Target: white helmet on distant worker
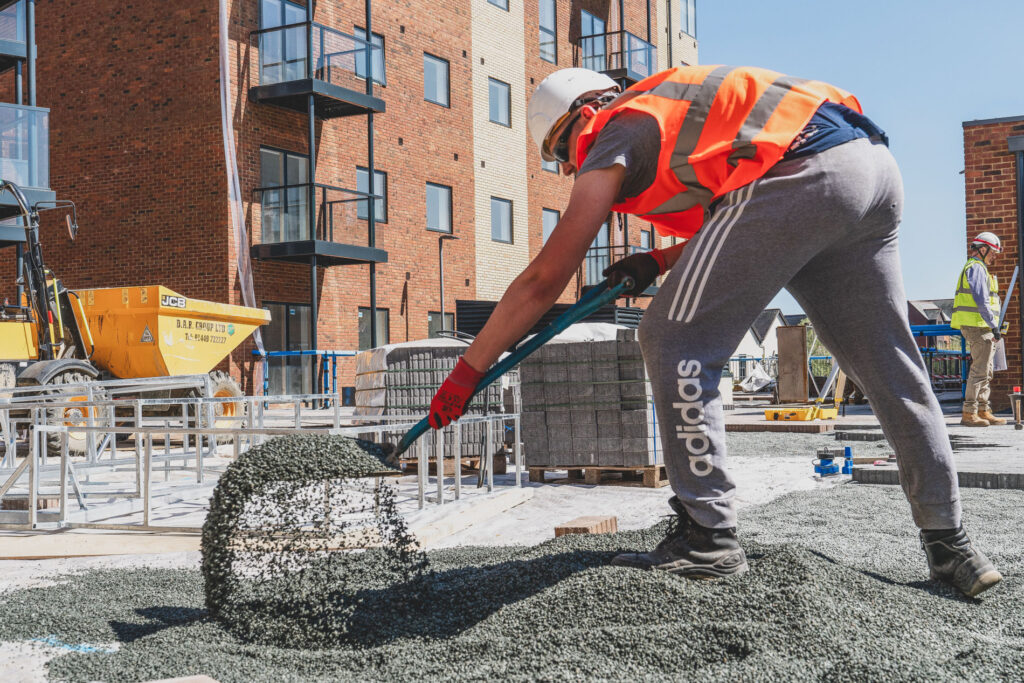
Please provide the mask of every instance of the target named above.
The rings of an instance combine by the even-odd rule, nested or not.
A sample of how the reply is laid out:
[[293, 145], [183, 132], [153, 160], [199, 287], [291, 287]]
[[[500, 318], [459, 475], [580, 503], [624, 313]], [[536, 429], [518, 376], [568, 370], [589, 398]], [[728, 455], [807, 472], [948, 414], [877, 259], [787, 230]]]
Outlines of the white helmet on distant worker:
[[566, 120], [571, 112], [584, 103], [579, 101], [592, 92], [595, 96], [610, 90], [618, 91], [618, 85], [608, 76], [589, 69], [579, 68], [565, 68], [554, 72], [547, 76], [537, 88], [529, 102], [527, 114], [529, 132], [540, 149], [543, 160], [556, 161], [550, 149], [552, 135]]
[[1001, 242], [998, 236], [991, 232], [986, 231], [978, 234], [971, 242], [971, 247], [988, 246], [997, 253], [1001, 253]]

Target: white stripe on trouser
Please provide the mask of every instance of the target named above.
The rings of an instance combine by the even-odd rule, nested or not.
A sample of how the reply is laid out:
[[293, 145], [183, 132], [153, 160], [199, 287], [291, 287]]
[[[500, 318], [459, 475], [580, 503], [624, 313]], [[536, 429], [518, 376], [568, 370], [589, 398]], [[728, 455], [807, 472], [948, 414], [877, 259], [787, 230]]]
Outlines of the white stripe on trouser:
[[738, 190], [737, 201], [720, 214], [720, 221], [713, 220], [702, 232], [693, 248], [697, 252], [689, 262], [680, 280], [668, 317], [678, 321], [690, 322], [695, 314], [703, 291], [713, 266], [731, 230], [738, 221], [751, 197], [757, 180]]

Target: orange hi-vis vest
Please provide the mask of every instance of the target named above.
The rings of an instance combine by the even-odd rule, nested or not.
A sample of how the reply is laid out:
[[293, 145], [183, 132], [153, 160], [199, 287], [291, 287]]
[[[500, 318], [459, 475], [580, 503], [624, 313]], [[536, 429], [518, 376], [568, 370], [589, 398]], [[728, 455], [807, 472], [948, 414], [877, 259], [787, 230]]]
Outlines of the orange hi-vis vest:
[[613, 211], [637, 215], [653, 224], [661, 234], [690, 238], [701, 228], [711, 202], [720, 197], [761, 177], [781, 158], [824, 101], [840, 103], [862, 114], [859, 102], [852, 94], [823, 82], [796, 78], [756, 67], [698, 66], [669, 69], [638, 82], [591, 118], [577, 140], [577, 168], [581, 167], [598, 134], [615, 115], [625, 111], [639, 111], [653, 116], [659, 124], [662, 144], [654, 183], [639, 195], [613, 205]]

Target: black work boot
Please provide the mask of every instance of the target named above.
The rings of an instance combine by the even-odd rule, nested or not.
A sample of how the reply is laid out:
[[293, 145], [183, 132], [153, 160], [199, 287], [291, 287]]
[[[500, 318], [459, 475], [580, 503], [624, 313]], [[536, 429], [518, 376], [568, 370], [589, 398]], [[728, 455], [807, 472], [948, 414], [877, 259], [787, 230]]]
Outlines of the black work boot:
[[677, 515], [671, 522], [667, 535], [654, 550], [648, 553], [623, 553], [614, 557], [611, 564], [617, 566], [660, 570], [683, 576], [702, 578], [722, 578], [748, 571], [748, 566], [745, 555], [737, 540], [735, 528], [715, 529], [703, 527], [694, 522], [677, 497], [673, 496], [668, 502]]
[[920, 534], [921, 545], [926, 554], [930, 569], [930, 578], [953, 586], [969, 597], [974, 597], [1000, 582], [1003, 577], [990, 560], [981, 552], [975, 548], [961, 525], [956, 529], [934, 530], [922, 530]]

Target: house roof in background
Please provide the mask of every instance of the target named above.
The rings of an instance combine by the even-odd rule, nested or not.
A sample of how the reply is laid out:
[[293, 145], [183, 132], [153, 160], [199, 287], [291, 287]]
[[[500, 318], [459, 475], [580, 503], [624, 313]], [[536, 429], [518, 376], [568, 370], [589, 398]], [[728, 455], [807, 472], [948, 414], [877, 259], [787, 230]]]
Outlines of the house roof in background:
[[762, 342], [776, 319], [780, 319], [780, 324], [785, 324], [785, 319], [782, 315], [781, 310], [777, 308], [771, 308], [762, 311], [751, 326], [751, 329], [758, 343]]

